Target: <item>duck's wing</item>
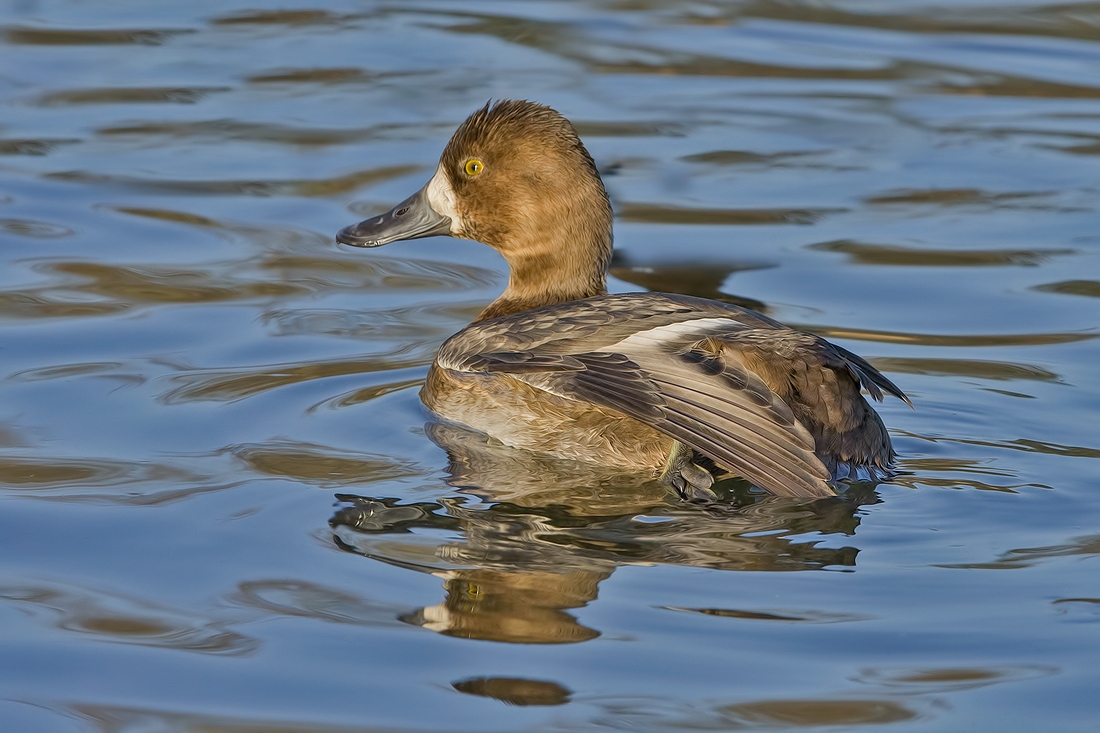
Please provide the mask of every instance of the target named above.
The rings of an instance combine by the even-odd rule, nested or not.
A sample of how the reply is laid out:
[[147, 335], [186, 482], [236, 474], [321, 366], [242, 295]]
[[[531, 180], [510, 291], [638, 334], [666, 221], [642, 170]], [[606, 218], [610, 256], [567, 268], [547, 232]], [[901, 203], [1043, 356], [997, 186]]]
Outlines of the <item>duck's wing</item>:
[[636, 296], [607, 296], [571, 304], [569, 308], [545, 308], [474, 325], [440, 351], [439, 366], [460, 371], [506, 374], [552, 394], [613, 409], [653, 427], [707, 455], [723, 467], [775, 494], [806, 497], [833, 496], [828, 471], [814, 453], [814, 439], [788, 406], [740, 357], [739, 343], [756, 344], [765, 336], [775, 339], [794, 332], [755, 313], [695, 299], [643, 294]]

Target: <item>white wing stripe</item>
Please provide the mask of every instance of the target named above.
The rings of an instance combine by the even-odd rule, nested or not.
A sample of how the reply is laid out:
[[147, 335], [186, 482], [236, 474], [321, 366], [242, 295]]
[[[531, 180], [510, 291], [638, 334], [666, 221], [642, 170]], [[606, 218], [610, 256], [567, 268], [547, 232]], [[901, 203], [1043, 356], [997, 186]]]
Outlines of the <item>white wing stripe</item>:
[[682, 337], [695, 334], [701, 335], [707, 331], [716, 330], [721, 326], [741, 326], [737, 321], [727, 318], [700, 318], [692, 320], [678, 322], [638, 332], [616, 343], [598, 349], [598, 351], [617, 353], [628, 353], [633, 349], [638, 349], [656, 345], [661, 345]]

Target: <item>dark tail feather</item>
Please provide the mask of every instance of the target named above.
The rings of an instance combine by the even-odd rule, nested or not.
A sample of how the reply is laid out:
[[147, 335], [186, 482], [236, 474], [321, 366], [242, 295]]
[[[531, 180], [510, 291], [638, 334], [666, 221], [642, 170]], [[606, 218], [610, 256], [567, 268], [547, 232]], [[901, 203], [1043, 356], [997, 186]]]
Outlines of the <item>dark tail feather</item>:
[[858, 379], [862, 386], [867, 389], [874, 399], [881, 402], [883, 398], [882, 389], [902, 400], [912, 408], [914, 407], [911, 401], [902, 390], [861, 357], [833, 343], [832, 346], [845, 358], [854, 377]]

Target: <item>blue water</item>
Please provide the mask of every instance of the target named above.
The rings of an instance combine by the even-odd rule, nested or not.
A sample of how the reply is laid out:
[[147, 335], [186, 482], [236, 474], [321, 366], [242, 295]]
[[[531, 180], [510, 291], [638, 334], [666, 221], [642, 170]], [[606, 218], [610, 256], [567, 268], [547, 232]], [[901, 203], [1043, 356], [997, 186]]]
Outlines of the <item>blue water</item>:
[[[256, 10], [254, 4], [23, 2], [0, 8], [0, 729], [51, 732], [675, 730], [1095, 730], [1100, 718], [1100, 483], [1097, 479], [1100, 337], [1100, 4], [748, 2], [329, 2]], [[660, 289], [745, 303], [867, 356], [912, 397], [916, 410], [893, 399], [880, 406], [906, 473], [879, 487], [854, 487], [843, 500], [800, 504], [733, 489], [725, 510], [683, 505], [659, 486], [530, 458], [433, 425], [416, 394], [436, 348], [505, 287], [504, 262], [479, 243], [437, 238], [354, 252], [333, 243], [336, 230], [399, 201], [425, 182], [453, 128], [489, 98], [524, 97], [550, 104], [574, 121], [603, 174], [617, 214], [612, 290]]]

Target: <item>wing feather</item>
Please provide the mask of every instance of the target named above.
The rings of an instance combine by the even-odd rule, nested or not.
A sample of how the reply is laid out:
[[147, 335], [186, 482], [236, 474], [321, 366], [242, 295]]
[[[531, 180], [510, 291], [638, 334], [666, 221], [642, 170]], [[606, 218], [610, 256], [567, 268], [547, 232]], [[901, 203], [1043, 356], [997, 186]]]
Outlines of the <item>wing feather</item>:
[[783, 461], [789, 456], [775, 456], [768, 453], [760, 442], [746, 441], [743, 436], [721, 432], [709, 425], [694, 423], [694, 416], [679, 411], [672, 407], [668, 410], [675, 418], [668, 421], [664, 432], [702, 452], [730, 471], [775, 494], [786, 496], [817, 497], [835, 496], [835, 492], [829, 487], [821, 473], [807, 461], [794, 461], [795, 469]]
[[633, 359], [613, 351], [572, 355], [587, 367], [580, 371], [517, 375], [521, 380], [562, 397], [591, 402], [618, 411], [669, 435], [715, 460], [719, 465], [767, 490], [782, 495], [814, 497], [835, 495], [826, 482], [830, 474], [813, 452], [814, 440], [802, 425], [795, 420], [789, 408], [756, 376], [740, 370], [730, 379], [674, 354], [648, 348]]

